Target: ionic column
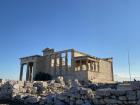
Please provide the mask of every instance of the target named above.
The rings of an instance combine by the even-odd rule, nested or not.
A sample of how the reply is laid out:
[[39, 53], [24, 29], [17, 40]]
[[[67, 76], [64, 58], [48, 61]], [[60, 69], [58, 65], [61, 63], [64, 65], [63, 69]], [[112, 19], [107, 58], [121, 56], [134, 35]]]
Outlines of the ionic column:
[[30, 64], [29, 67], [29, 81], [32, 81], [33, 73], [32, 74], [33, 70], [33, 64]]
[[114, 81], [113, 70], [113, 61], [111, 61], [111, 71], [112, 77], [112, 81]]
[[56, 66], [57, 62], [56, 57], [56, 53], [54, 56], [54, 70], [56, 70]]
[[59, 57], [59, 75], [62, 75], [62, 57], [60, 52]]
[[27, 64], [27, 68], [26, 75], [26, 81], [29, 81], [29, 64]]
[[56, 75], [56, 65], [57, 63], [56, 54], [54, 54], [54, 72]]
[[72, 48], [71, 55], [71, 70], [75, 71], [75, 65], [74, 54], [74, 50]]
[[19, 80], [22, 81], [23, 73], [23, 66], [25, 65], [21, 64], [20, 67], [20, 76]]
[[36, 75], [37, 70], [36, 69], [36, 62], [34, 62], [33, 65], [33, 75], [32, 80], [34, 80], [34, 78]]
[[47, 59], [49, 59], [48, 65], [49, 63], [48, 68], [50, 72], [51, 70], [52, 60], [51, 59], [51, 55], [49, 55]]
[[65, 55], [65, 69], [67, 72], [68, 68], [68, 52], [66, 52]]

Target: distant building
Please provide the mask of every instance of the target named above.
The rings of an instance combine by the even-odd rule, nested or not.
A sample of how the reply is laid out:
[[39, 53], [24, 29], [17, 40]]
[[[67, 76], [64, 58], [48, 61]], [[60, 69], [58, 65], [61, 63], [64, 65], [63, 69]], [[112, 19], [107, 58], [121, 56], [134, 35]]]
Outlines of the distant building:
[[94, 56], [89, 55], [82, 52], [77, 51], [73, 49], [71, 49], [55, 52], [54, 49], [47, 48], [43, 50], [43, 56], [39, 55], [30, 56], [26, 57], [20, 58], [21, 62], [20, 68], [21, 66], [20, 73], [20, 80], [22, 80], [23, 76], [23, 66], [26, 65], [27, 65], [26, 77], [26, 81], [32, 81], [37, 73], [42, 72], [50, 74], [51, 76], [55, 78], [59, 76], [63, 76], [65, 80], [72, 79], [76, 79], [83, 81], [87, 81], [89, 80], [93, 82], [100, 83], [109, 83], [114, 81], [113, 72], [113, 67], [112, 58], [98, 58]]

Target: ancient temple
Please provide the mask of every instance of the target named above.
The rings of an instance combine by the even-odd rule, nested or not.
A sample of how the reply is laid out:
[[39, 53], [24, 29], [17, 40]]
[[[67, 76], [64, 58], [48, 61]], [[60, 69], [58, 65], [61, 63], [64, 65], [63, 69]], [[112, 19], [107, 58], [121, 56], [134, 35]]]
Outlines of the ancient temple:
[[26, 81], [33, 81], [36, 74], [40, 72], [48, 73], [49, 74], [54, 78], [58, 77], [59, 76], [63, 76], [65, 80], [72, 79], [77, 79], [83, 81], [90, 81], [98, 83], [108, 83], [113, 82], [114, 79], [113, 74], [113, 63], [112, 58], [100, 58], [81, 52], [74, 50], [76, 49], [71, 49], [60, 51], [54, 51], [54, 49], [47, 48], [42, 51], [43, 53], [43, 55], [37, 55], [20, 58], [21, 62], [20, 63], [20, 80], [22, 80], [23, 76], [23, 68], [25, 64], [27, 66], [26, 73]]

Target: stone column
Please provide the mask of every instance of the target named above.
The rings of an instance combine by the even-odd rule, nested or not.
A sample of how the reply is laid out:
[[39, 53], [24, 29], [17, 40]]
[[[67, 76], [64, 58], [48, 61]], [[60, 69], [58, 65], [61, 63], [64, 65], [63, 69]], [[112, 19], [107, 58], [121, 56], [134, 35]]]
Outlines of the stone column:
[[90, 61], [90, 69], [92, 72], [93, 68], [93, 63], [94, 62]]
[[[51, 70], [51, 55], [48, 55], [46, 60], [46, 61], [48, 62], [48, 68], [50, 72]], [[49, 61], [47, 61], [47, 60], [49, 59]]]
[[57, 63], [56, 54], [54, 54], [54, 71], [55, 77], [57, 73], [56, 72], [56, 65]]
[[111, 61], [111, 71], [112, 77], [112, 81], [114, 81], [113, 70], [113, 61]]
[[52, 64], [52, 55], [50, 53], [49, 58], [49, 70], [54, 77], [54, 73], [52, 67], [53, 69]]
[[80, 70], [82, 70], [82, 60], [80, 60]]
[[93, 71], [97, 71], [96, 70], [95, 60], [93, 63]]
[[29, 81], [32, 81], [33, 75], [33, 64], [29, 64]]
[[23, 68], [24, 64], [21, 64], [20, 67], [20, 76], [19, 80], [22, 81], [23, 73]]
[[56, 58], [56, 54], [54, 54], [54, 70], [56, 70], [57, 59]]
[[29, 81], [29, 64], [27, 64], [26, 76], [26, 81]]
[[67, 72], [68, 68], [68, 52], [66, 50], [65, 57], [65, 69]]
[[37, 72], [36, 66], [36, 62], [34, 62], [33, 65], [33, 75], [32, 79], [33, 81], [35, 77], [38, 71]]
[[86, 70], [89, 70], [88, 61], [87, 59], [86, 62]]
[[71, 70], [75, 71], [75, 66], [74, 53], [74, 49], [72, 49], [71, 52]]
[[98, 67], [98, 73], [100, 70], [100, 66], [99, 62], [97, 63]]
[[98, 62], [95, 62], [95, 71], [98, 71]]
[[62, 73], [62, 61], [61, 52], [59, 55], [59, 72], [60, 70], [59, 74], [62, 75], [61, 71]]

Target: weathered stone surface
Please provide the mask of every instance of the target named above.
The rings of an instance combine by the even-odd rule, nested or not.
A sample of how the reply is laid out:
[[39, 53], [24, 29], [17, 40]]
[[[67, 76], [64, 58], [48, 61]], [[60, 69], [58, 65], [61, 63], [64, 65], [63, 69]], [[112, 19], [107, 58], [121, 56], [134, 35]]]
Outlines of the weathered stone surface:
[[81, 85], [78, 80], [79, 79], [76, 79], [72, 81], [71, 84], [72, 87], [79, 87]]
[[105, 103], [110, 104], [117, 104], [117, 100], [115, 99], [104, 99]]
[[9, 81], [7, 82], [1, 86], [0, 93], [0, 100], [11, 99], [13, 91], [13, 82]]
[[136, 100], [132, 101], [128, 101], [128, 104], [136, 104]]
[[34, 104], [38, 102], [39, 101], [37, 97], [30, 96], [24, 100], [24, 103], [27, 104], [27, 103]]
[[140, 99], [140, 90], [137, 90], [137, 99]]
[[127, 91], [126, 95], [128, 100], [136, 100], [136, 92], [134, 91]]
[[121, 84], [117, 85], [117, 90], [132, 90], [132, 88], [131, 84]]
[[126, 101], [127, 99], [127, 97], [125, 96], [119, 96], [119, 98], [118, 99], [122, 101]]
[[122, 96], [126, 95], [126, 91], [122, 90], [116, 90], [112, 89], [111, 91], [110, 89], [110, 93], [113, 95], [118, 96]]
[[65, 86], [65, 84], [64, 80], [62, 76], [58, 76], [60, 77], [57, 77], [56, 82], [60, 83], [61, 85]]
[[43, 84], [42, 82], [35, 82], [33, 85], [33, 87], [37, 87], [33, 89], [35, 90], [36, 88], [36, 92], [39, 94], [41, 94], [42, 93], [44, 89]]
[[[28, 88], [25, 82], [25, 84], [22, 88], [26, 90], [24, 92], [19, 89], [21, 85], [17, 84], [19, 83], [15, 81], [11, 81], [7, 82], [0, 87], [0, 100], [5, 99], [10, 99], [13, 101], [17, 101], [22, 102], [28, 104], [53, 105], [140, 105], [140, 90], [127, 90], [103, 89], [99, 89], [95, 92], [88, 88], [82, 87], [82, 85], [76, 87], [72, 87], [70, 88], [66, 86], [65, 85], [65, 89], [62, 85], [61, 87], [61, 83], [56, 82], [47, 84], [47, 87], [43, 86], [42, 82], [37, 82], [31, 83], [35, 85], [30, 85]], [[44, 92], [38, 94], [37, 89], [38, 87], [45, 88]], [[27, 90], [30, 90], [30, 92], [26, 93]]]
[[96, 95], [99, 96], [110, 96], [111, 92], [110, 94], [110, 89], [99, 89], [96, 91]]
[[140, 90], [140, 81], [133, 81], [132, 83], [131, 81], [131, 86], [133, 90]]
[[140, 105], [140, 98], [137, 102], [137, 105]]
[[77, 99], [79, 100], [76, 100], [76, 104], [79, 105], [83, 104], [83, 101], [81, 99]]

